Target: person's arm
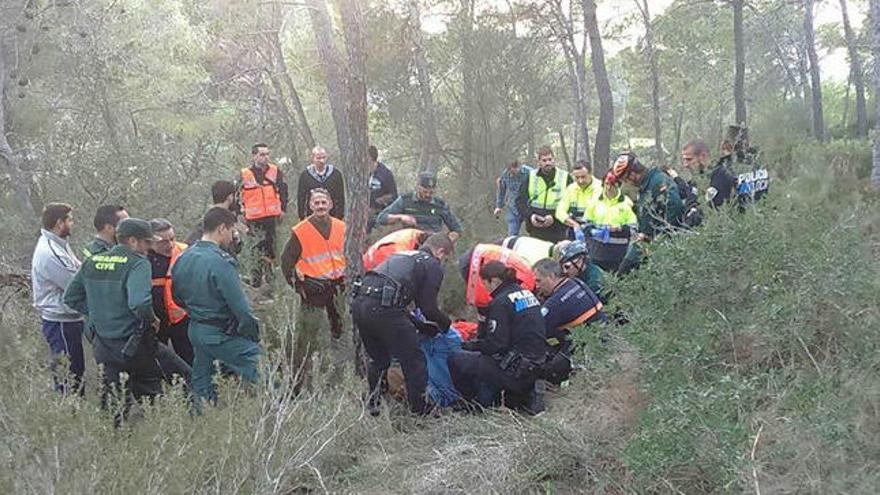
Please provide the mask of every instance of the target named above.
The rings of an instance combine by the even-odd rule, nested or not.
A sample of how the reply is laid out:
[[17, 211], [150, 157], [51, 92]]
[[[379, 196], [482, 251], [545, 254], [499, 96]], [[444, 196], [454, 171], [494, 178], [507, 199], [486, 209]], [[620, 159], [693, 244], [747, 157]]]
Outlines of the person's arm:
[[301, 256], [302, 248], [297, 235], [291, 234], [281, 254], [280, 263], [281, 269], [285, 279], [289, 285], [293, 286], [295, 282], [295, 266]]
[[577, 226], [577, 222], [570, 218], [569, 211], [571, 201], [574, 191], [566, 187], [563, 192], [555, 211], [555, 216], [558, 221], [569, 227], [576, 228]]
[[88, 309], [86, 293], [83, 283], [82, 269], [75, 274], [75, 275], [68, 285], [63, 296], [63, 301], [66, 306], [81, 314], [86, 315], [88, 314]]
[[137, 258], [127, 275], [126, 282], [126, 289], [128, 309], [143, 321], [151, 323], [156, 320], [156, 316], [153, 310], [152, 291], [152, 271], [151, 266], [148, 260], [144, 258]]
[[308, 186], [307, 181], [308, 175], [308, 171], [303, 171], [299, 178], [297, 192], [297, 215], [300, 220], [304, 219], [308, 214], [308, 209], [307, 205], [308, 197]]
[[707, 200], [714, 208], [718, 208], [724, 204], [730, 197], [734, 184], [734, 178], [722, 167], [718, 167], [713, 172], [710, 180], [710, 184], [707, 190]]
[[288, 184], [284, 181], [283, 172], [279, 167], [278, 171], [276, 183], [281, 203], [282, 211], [285, 212], [287, 211], [289, 200], [289, 191]]
[[212, 277], [215, 285], [238, 323], [238, 333], [254, 341], [259, 341], [259, 322], [249, 305], [241, 287], [238, 273], [232, 263], [218, 263], [217, 268], [213, 270]]
[[451, 233], [461, 234], [462, 228], [461, 224], [459, 220], [451, 210], [446, 203], [441, 210], [440, 213], [441, 218], [446, 226], [448, 227]]
[[435, 322], [440, 330], [444, 331], [449, 328], [451, 321], [439, 308], [437, 299], [439, 294], [443, 279], [444, 273], [439, 261], [426, 264], [423, 279], [418, 285], [415, 300], [417, 307], [420, 308], [426, 320]]
[[511, 346], [512, 323], [510, 317], [504, 304], [490, 304], [484, 325], [488, 326], [487, 330], [484, 334], [485, 338], [481, 339], [476, 342], [476, 349], [483, 354], [491, 356], [509, 350]]
[[376, 221], [378, 225], [390, 225], [399, 222], [403, 209], [403, 199], [401, 195], [396, 200], [380, 212]]
[[504, 200], [506, 196], [507, 192], [507, 186], [506, 181], [503, 180], [503, 175], [496, 178], [496, 202], [495, 206], [498, 211], [504, 206]]
[[[78, 271], [78, 267], [72, 264], [66, 263], [61, 261], [57, 255], [48, 256], [43, 259], [43, 266], [42, 275], [54, 285], [63, 290], [68, 286]], [[50, 245], [49, 250], [53, 249]]]

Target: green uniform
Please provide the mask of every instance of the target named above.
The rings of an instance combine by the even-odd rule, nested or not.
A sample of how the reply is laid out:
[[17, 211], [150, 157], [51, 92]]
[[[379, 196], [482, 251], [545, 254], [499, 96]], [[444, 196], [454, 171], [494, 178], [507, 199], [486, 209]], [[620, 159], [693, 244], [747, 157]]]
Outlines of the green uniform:
[[606, 299], [606, 295], [603, 289], [605, 273], [594, 263], [591, 261], [580, 274], [578, 277], [585, 283], [603, 303], [607, 303]]
[[194, 359], [192, 369], [192, 385], [197, 396], [211, 400], [217, 398], [212, 378], [215, 370], [214, 361], [218, 360], [226, 367], [249, 382], [256, 382], [258, 378], [258, 361], [262, 351], [259, 342], [259, 324], [242, 290], [235, 260], [215, 243], [207, 241], [199, 241], [181, 254], [172, 270], [173, 296], [175, 301], [188, 311], [190, 319], [188, 334], [194, 350]]
[[99, 237], [95, 237], [87, 246], [82, 252], [84, 259], [88, 259], [97, 254], [104, 253], [110, 250], [114, 247], [114, 244], [109, 243]]
[[149, 327], [155, 319], [152, 305], [151, 282], [151, 265], [146, 257], [122, 245], [118, 245], [106, 252], [94, 255], [87, 259], [65, 292], [64, 301], [67, 306], [88, 316], [90, 324], [96, 334], [93, 343], [96, 362], [104, 367], [104, 387], [102, 398], [105, 405], [108, 393], [120, 383], [120, 373], [128, 373], [128, 398], [157, 395], [161, 390], [160, 383], [163, 375], [157, 359], [157, 345], [153, 334]]
[[684, 209], [677, 186], [670, 177], [657, 168], [652, 168], [647, 173], [640, 186], [636, 207], [639, 232], [653, 238], [671, 228], [679, 225]]
[[451, 211], [446, 202], [440, 198], [434, 196], [428, 201], [420, 200], [415, 193], [409, 193], [400, 196], [391, 204], [379, 213], [376, 222], [381, 225], [387, 225], [389, 215], [405, 214], [413, 216], [417, 223], [415, 227], [422, 230], [433, 232], [440, 232], [444, 225], [452, 232], [461, 232], [462, 228], [459, 220]]
[[[684, 205], [682, 201], [676, 184], [671, 178], [658, 168], [651, 168], [647, 173], [640, 186], [636, 207], [639, 233], [647, 235], [649, 241], [673, 228], [680, 226], [684, 211]], [[619, 273], [625, 274], [632, 270], [640, 264], [643, 256], [642, 242], [632, 242], [619, 268]]]

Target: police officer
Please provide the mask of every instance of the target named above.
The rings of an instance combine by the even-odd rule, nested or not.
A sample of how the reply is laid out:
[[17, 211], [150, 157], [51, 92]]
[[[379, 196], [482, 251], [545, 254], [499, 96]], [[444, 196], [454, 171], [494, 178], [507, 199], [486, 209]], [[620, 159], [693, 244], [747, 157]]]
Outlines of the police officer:
[[638, 226], [637, 242], [631, 244], [619, 270], [623, 275], [636, 267], [641, 261], [643, 253], [643, 245], [681, 225], [684, 208], [677, 186], [670, 177], [657, 167], [648, 168], [641, 163], [633, 152], [625, 152], [619, 156], [612, 168], [614, 175], [639, 189], [636, 207]]
[[408, 227], [415, 227], [422, 230], [432, 232], [440, 232], [444, 225], [449, 229], [449, 237], [454, 243], [461, 234], [461, 224], [457, 217], [453, 214], [445, 201], [434, 195], [437, 184], [437, 176], [431, 172], [421, 172], [418, 177], [417, 189], [415, 193], [409, 193], [400, 196], [377, 216], [377, 224], [384, 225], [401, 224]]
[[116, 243], [115, 237], [117, 224], [122, 220], [130, 217], [128, 213], [121, 205], [103, 205], [97, 208], [93, 223], [96, 230], [95, 238], [83, 250], [83, 255], [84, 259], [88, 259], [93, 255], [109, 251]]
[[109, 251], [91, 256], [76, 275], [65, 293], [64, 301], [66, 305], [88, 316], [90, 323], [94, 329], [93, 350], [96, 362], [104, 367], [102, 396], [102, 406], [107, 407], [111, 392], [122, 385], [121, 374], [127, 374], [125, 413], [132, 400], [155, 396], [161, 392], [160, 383], [163, 378], [163, 372], [159, 364], [155, 332], [159, 322], [153, 310], [151, 288], [151, 267], [146, 255], [156, 239], [148, 221], [130, 218], [119, 222], [116, 228], [116, 245]]
[[554, 156], [551, 146], [544, 145], [540, 147], [537, 154], [538, 162], [538, 168], [529, 173], [527, 185], [520, 190], [520, 204], [526, 205], [527, 211], [525, 218], [527, 231], [531, 236], [554, 243], [565, 239], [567, 227], [556, 219], [556, 209], [562, 198], [563, 192], [572, 180], [568, 173], [554, 166]]
[[175, 302], [188, 311], [190, 319], [188, 335], [194, 350], [192, 385], [197, 397], [214, 401], [217, 395], [211, 378], [215, 371], [214, 360], [220, 361], [225, 368], [249, 382], [256, 382], [258, 378], [258, 361], [261, 354], [259, 324], [242, 290], [235, 261], [223, 248], [232, 242], [236, 216], [226, 208], [214, 207], [207, 212], [203, 219], [204, 233], [201, 240], [182, 253], [172, 268], [172, 294]]
[[[450, 327], [450, 320], [438, 307], [437, 299], [444, 275], [441, 263], [453, 250], [453, 244], [446, 234], [435, 233], [426, 240], [418, 251], [408, 251], [392, 254], [374, 270], [368, 272], [361, 281], [355, 284], [351, 308], [354, 324], [359, 328], [364, 347], [370, 358], [368, 370], [369, 406], [371, 415], [379, 415], [380, 382], [393, 357], [399, 361], [404, 374], [410, 410], [421, 415], [430, 411], [424, 395], [427, 383], [426, 359], [419, 344], [418, 332], [431, 336]], [[406, 308], [411, 302], [415, 302], [428, 324], [420, 323], [418, 329], [414, 320], [409, 317]]]
[[546, 258], [535, 265], [536, 284], [539, 295], [544, 298], [541, 310], [545, 320], [547, 341], [551, 353], [542, 368], [542, 376], [551, 383], [559, 384], [568, 379], [571, 369], [571, 360], [570, 356], [572, 345], [570, 334], [573, 329], [586, 325], [607, 321], [602, 302], [598, 298], [581, 279], [565, 277], [558, 262]]
[[565, 277], [581, 280], [598, 298], [604, 302], [608, 296], [604, 288], [604, 280], [605, 274], [592, 260], [586, 244], [582, 241], [574, 241], [562, 247], [559, 264]]
[[483, 407], [491, 407], [497, 403], [501, 391], [506, 392], [508, 398], [518, 397], [528, 411], [535, 414], [543, 411], [542, 390], [534, 387], [538, 370], [546, 356], [545, 327], [538, 299], [534, 294], [519, 284], [516, 272], [499, 261], [492, 261], [482, 266], [479, 275], [492, 297], [485, 319], [480, 323], [476, 339], [462, 344], [462, 350], [453, 354], [450, 358], [451, 370], [456, 387], [465, 399], [474, 400]]
[[736, 197], [739, 208], [763, 198], [769, 189], [769, 175], [766, 168], [762, 167], [757, 160], [757, 151], [749, 146], [749, 141], [747, 128], [738, 126], [729, 126], [726, 136], [721, 145], [721, 157], [711, 172], [709, 186], [706, 192], [706, 198], [708, 203], [717, 208], [733, 197]]

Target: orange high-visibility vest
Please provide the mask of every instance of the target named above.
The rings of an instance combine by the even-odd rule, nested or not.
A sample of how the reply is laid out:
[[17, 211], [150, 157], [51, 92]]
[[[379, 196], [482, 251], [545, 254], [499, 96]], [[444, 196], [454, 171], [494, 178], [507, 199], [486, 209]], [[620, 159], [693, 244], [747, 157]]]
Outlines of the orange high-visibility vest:
[[292, 234], [298, 238], [301, 246], [301, 255], [295, 266], [302, 275], [321, 280], [336, 280], [343, 277], [346, 264], [344, 248], [345, 222], [329, 216], [331, 222], [330, 239], [325, 239], [307, 217], [292, 228]]
[[163, 289], [163, 302], [169, 322], [172, 325], [179, 323], [187, 317], [187, 312], [175, 303], [172, 296], [172, 283], [171, 270], [182, 252], [188, 247], [186, 244], [175, 242], [173, 245], [168, 269], [165, 276], [152, 279], [152, 285], [155, 287], [161, 286]]
[[263, 184], [258, 184], [253, 171], [249, 168], [241, 169], [242, 187], [242, 203], [246, 220], [255, 220], [263, 218], [280, 216], [282, 212], [281, 198], [276, 185], [278, 174], [278, 167], [270, 163], [263, 177]]
[[466, 291], [466, 302], [479, 308], [488, 306], [491, 301], [491, 295], [484, 285], [479, 275], [479, 271], [484, 264], [493, 261], [499, 261], [506, 266], [515, 270], [519, 281], [523, 288], [534, 291], [535, 285], [535, 278], [533, 270], [527, 261], [512, 250], [492, 244], [478, 244], [474, 249], [470, 261]]
[[369, 247], [369, 248], [363, 256], [363, 263], [365, 271], [369, 271], [374, 269], [380, 265], [386, 258], [392, 254], [403, 251], [415, 250], [418, 246], [420, 236], [424, 235], [424, 231], [412, 228], [407, 228], [392, 232], [385, 236]]

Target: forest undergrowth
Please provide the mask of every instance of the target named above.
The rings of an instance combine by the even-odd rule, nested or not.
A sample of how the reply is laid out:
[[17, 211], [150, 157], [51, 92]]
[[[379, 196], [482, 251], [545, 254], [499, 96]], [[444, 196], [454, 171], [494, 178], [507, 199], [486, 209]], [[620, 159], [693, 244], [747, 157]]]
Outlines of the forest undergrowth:
[[[625, 312], [630, 323], [578, 335], [583, 370], [548, 399], [548, 411], [534, 419], [503, 410], [474, 414], [445, 413], [436, 418], [414, 419], [399, 404], [386, 404], [379, 418], [368, 417], [361, 399], [365, 387], [349, 366], [347, 344], [320, 357], [309, 390], [295, 397], [284, 373], [267, 364], [263, 385], [249, 391], [223, 381], [220, 405], [194, 418], [179, 385], [119, 430], [98, 404], [94, 362], [87, 358], [88, 387], [85, 399], [52, 395], [45, 347], [26, 292], [8, 286], [2, 292], [0, 366], [0, 490], [5, 493], [201, 493], [413, 492], [712, 493], [873, 492], [880, 483], [880, 394], [878, 338], [880, 327], [878, 260], [880, 245], [877, 199], [864, 192], [857, 160], [842, 149], [803, 149], [778, 163], [778, 179], [768, 201], [744, 212], [726, 211], [709, 214], [703, 228], [653, 245], [650, 262], [631, 277], [613, 282], [616, 298], [612, 309]], [[294, 294], [278, 285], [275, 304], [260, 310], [271, 364], [279, 364], [283, 340], [295, 330]], [[450, 272], [443, 302], [455, 301], [460, 281]]]

